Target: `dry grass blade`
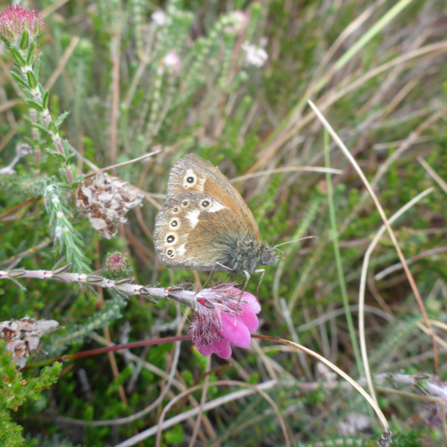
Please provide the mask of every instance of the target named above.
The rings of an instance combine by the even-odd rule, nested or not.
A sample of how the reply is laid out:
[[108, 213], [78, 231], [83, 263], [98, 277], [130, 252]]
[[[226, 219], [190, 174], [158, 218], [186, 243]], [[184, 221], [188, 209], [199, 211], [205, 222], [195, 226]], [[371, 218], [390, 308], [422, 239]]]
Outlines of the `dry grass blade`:
[[256, 334], [252, 334], [252, 338], [256, 338], [274, 342], [294, 347], [299, 350], [317, 359], [330, 368], [353, 386], [369, 403], [376, 413], [385, 432], [389, 430], [389, 426], [385, 417], [375, 401], [368, 395], [360, 385], [347, 374], [327, 359], [319, 354], [299, 344], [286, 340], [264, 335]]
[[231, 179], [233, 183], [245, 180], [262, 176], [270, 175], [278, 173], [289, 172], [299, 172], [303, 171], [308, 172], [327, 173], [334, 174], [342, 174], [343, 172], [342, 170], [330, 168], [321, 167], [303, 166], [297, 167], [286, 167], [258, 172], [241, 176]]
[[[369, 262], [373, 251], [386, 230], [385, 224], [383, 225], [377, 233], [365, 253], [363, 262], [360, 282], [359, 299], [359, 332], [360, 346], [363, 364], [366, 377], [371, 396], [377, 402], [372, 381], [367, 354], [364, 319], [365, 309], [365, 296], [366, 282]], [[389, 224], [391, 224], [399, 218], [404, 213], [419, 201], [433, 191], [434, 188], [429, 188], [414, 198], [392, 216], [389, 220]]]
[[436, 374], [439, 366], [439, 359], [437, 346], [432, 328], [430, 324], [426, 310], [420, 294], [410, 270], [409, 269], [398, 243], [395, 235], [392, 229], [381, 205], [374, 191], [363, 172], [344, 144], [312, 101], [309, 101], [310, 106], [314, 111], [321, 122], [331, 135], [339, 147], [356, 170], [366, 187], [371, 196], [384, 223], [402, 264], [407, 277], [427, 326], [430, 329], [434, 353], [434, 368]]
[[77, 45], [80, 39], [78, 36], [73, 36], [58, 65], [45, 85], [45, 88], [49, 90], [51, 89], [57, 80], [64, 69], [71, 56]]
[[417, 159], [419, 162], [426, 170], [429, 174], [437, 183], [443, 191], [447, 194], [447, 184], [433, 169], [422, 157], [418, 157]]
[[[428, 257], [442, 253], [447, 252], [447, 246], [441, 246], [422, 252], [415, 256], [411, 258], [407, 259], [407, 265], [410, 265], [419, 260]], [[378, 281], [382, 279], [392, 273], [403, 268], [402, 263], [397, 263], [383, 270], [374, 276], [374, 280]]]
[[[194, 446], [200, 426], [203, 413], [203, 407], [206, 401], [207, 392], [208, 390], [210, 374], [209, 376], [208, 372], [205, 376], [203, 389], [202, 390], [202, 394], [200, 404], [200, 411], [197, 418], [196, 425], [190, 440], [189, 447], [194, 447]], [[209, 372], [211, 364], [211, 356], [206, 358], [206, 371]]]
[[[203, 411], [208, 411], [229, 402], [240, 399], [255, 393], [260, 390], [265, 390], [270, 389], [277, 385], [279, 381], [272, 380], [256, 386], [250, 385], [252, 388], [245, 390], [241, 390], [221, 397], [206, 403], [204, 406]], [[158, 425], [156, 425], [127, 440], [126, 441], [115, 446], [116, 447], [129, 447], [156, 434], [158, 429]], [[164, 422], [162, 428], [163, 430], [176, 425], [189, 418], [198, 414], [200, 410], [199, 408], [193, 408], [170, 419]], [[244, 386], [248, 386], [246, 383], [240, 382]], [[228, 381], [223, 381], [226, 385]], [[213, 381], [213, 385], [217, 383]]]
[[[233, 385], [252, 388], [256, 392], [260, 394], [271, 404], [277, 415], [282, 428], [287, 447], [291, 447], [291, 446], [284, 420], [276, 404], [270, 396], [262, 389], [259, 386], [248, 384], [244, 382], [232, 380], [222, 380], [220, 381], [216, 381], [211, 383], [212, 386], [225, 385]], [[169, 408], [184, 397], [193, 392], [203, 388], [206, 384], [201, 384], [190, 388], [179, 394], [168, 403], [161, 414], [157, 429], [156, 447], [160, 447], [161, 443], [161, 432], [163, 428], [163, 424], [164, 418]], [[151, 434], [143, 438], [139, 437], [144, 433], [149, 432], [150, 429], [142, 433], [115, 447], [127, 447], [133, 445], [141, 440], [153, 435], [156, 432], [151, 432]], [[197, 410], [201, 412], [208, 410], [206, 403]], [[272, 380], [273, 383], [278, 383], [278, 380]], [[133, 439], [133, 443], [128, 443]]]
[[127, 417], [109, 420], [89, 421], [80, 420], [64, 417], [58, 417], [58, 421], [77, 425], [88, 426], [118, 426], [127, 424], [139, 419], [146, 415], [156, 408], [163, 400], [171, 388], [177, 368], [180, 352], [180, 346], [181, 342], [176, 342], [175, 345], [174, 357], [172, 363], [171, 369], [168, 378], [168, 382], [156, 400], [147, 407], [142, 410]]
[[[143, 160], [159, 153], [163, 151], [159, 150], [158, 150], [144, 155], [135, 159], [110, 166], [105, 168], [101, 168], [100, 171], [104, 171], [103, 172], [112, 170], [118, 168], [130, 165]], [[96, 172], [93, 172], [86, 175], [85, 178], [88, 178], [94, 175], [96, 175]]]

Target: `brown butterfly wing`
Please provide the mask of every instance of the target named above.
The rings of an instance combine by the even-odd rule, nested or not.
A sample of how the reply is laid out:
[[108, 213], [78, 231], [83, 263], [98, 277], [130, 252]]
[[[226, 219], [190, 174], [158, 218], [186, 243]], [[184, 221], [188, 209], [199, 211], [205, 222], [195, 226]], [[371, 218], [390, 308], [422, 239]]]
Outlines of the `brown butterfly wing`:
[[161, 263], [174, 270], [191, 269], [202, 271], [226, 271], [218, 263], [226, 266], [234, 253], [234, 248], [238, 237], [248, 237], [248, 231], [236, 214], [222, 203], [209, 195], [196, 193], [187, 193], [168, 198], [156, 218], [154, 234], [154, 241], [158, 257]]
[[260, 241], [260, 233], [256, 222], [250, 210], [237, 190], [225, 176], [214, 166], [200, 157], [194, 154], [189, 154], [173, 165], [169, 179], [168, 188], [168, 198], [185, 193], [195, 193], [206, 194], [216, 199], [240, 218], [247, 228], [249, 235], [255, 239]]

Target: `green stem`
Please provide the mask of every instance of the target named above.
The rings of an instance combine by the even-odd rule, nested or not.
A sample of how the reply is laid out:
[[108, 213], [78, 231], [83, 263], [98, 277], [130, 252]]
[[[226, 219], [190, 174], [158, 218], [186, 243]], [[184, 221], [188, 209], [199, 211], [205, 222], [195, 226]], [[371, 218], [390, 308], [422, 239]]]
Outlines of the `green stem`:
[[[364, 375], [363, 365], [362, 363], [351, 312], [344, 275], [342, 262], [338, 240], [338, 234], [334, 201], [334, 197], [331, 177], [330, 173], [326, 173], [327, 192], [328, 198], [331, 230], [338, 276], [348, 327], [357, 367], [360, 376]], [[328, 132], [325, 129], [324, 134], [324, 140], [325, 162], [326, 167], [330, 167], [329, 138]]]

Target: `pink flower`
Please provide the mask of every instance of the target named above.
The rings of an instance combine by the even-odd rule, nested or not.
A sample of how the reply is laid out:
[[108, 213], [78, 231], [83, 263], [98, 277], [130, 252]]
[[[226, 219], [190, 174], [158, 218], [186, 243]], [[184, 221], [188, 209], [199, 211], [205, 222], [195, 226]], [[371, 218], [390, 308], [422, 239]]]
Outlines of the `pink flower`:
[[163, 61], [170, 75], [175, 77], [179, 75], [180, 74], [181, 64], [181, 59], [179, 55], [174, 51], [169, 51], [163, 59]]
[[261, 309], [260, 304], [254, 296], [246, 292], [243, 293], [238, 306], [238, 300], [242, 292], [230, 285], [201, 290], [198, 296], [195, 315], [188, 332], [200, 353], [206, 356], [216, 353], [219, 357], [226, 359], [232, 355], [231, 345], [244, 348], [249, 348], [251, 341], [250, 332], [256, 331], [259, 323], [256, 315]]
[[228, 16], [229, 25], [224, 28], [225, 33], [240, 33], [248, 24], [250, 17], [247, 13], [241, 10], [236, 10], [231, 12]]
[[37, 36], [44, 25], [44, 21], [40, 17], [37, 11], [30, 11], [26, 8], [21, 6], [7, 5], [3, 9], [0, 15], [0, 34], [9, 41], [19, 44], [23, 34], [26, 30], [29, 34], [29, 40], [32, 41]]

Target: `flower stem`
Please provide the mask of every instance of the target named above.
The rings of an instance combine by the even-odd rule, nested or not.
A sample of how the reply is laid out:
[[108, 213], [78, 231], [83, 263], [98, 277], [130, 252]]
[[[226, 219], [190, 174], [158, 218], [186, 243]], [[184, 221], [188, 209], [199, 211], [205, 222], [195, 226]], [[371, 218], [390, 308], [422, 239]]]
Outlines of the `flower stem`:
[[176, 336], [157, 339], [145, 340], [137, 342], [115, 345], [86, 351], [82, 351], [75, 354], [61, 356], [39, 362], [34, 363], [24, 367], [21, 371], [29, 369], [46, 366], [53, 364], [53, 363], [77, 359], [121, 350], [147, 346], [157, 345], [165, 343], [169, 343], [179, 341], [191, 340], [191, 336], [185, 335], [187, 336]]

